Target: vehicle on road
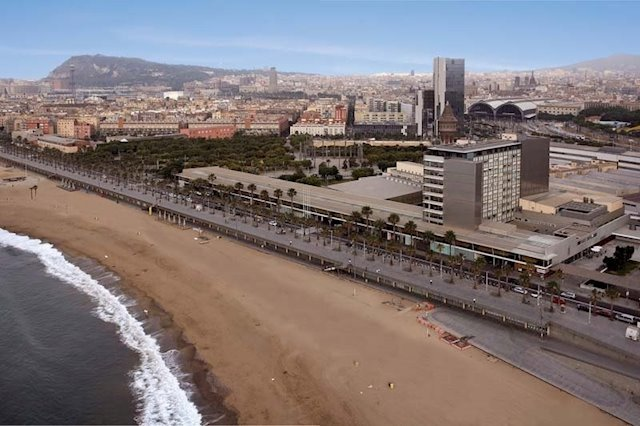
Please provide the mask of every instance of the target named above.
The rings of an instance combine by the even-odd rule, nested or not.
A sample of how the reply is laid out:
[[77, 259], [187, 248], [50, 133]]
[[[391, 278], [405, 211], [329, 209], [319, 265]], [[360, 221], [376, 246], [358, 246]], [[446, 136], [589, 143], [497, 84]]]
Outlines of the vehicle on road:
[[270, 222], [269, 220], [269, 225], [271, 226], [278, 227], [279, 225], [277, 221], [273, 220], [271, 220]]
[[541, 293], [536, 290], [532, 290], [529, 294], [531, 297], [536, 298], [536, 299], [541, 297]]
[[632, 326], [628, 326], [625, 333], [625, 337], [634, 341], [638, 341], [640, 338], [640, 328]]
[[570, 291], [563, 291], [559, 294], [563, 297], [568, 298], [575, 299], [576, 297], [575, 293]]
[[622, 313], [618, 313], [614, 316], [617, 320], [633, 324], [636, 323], [637, 320], [636, 319], [633, 315]]
[[589, 311], [589, 305], [584, 304], [580, 303], [578, 303], [577, 306], [577, 310], [582, 311]]
[[514, 286], [512, 290], [517, 293], [522, 294], [527, 294], [527, 290], [519, 286]]

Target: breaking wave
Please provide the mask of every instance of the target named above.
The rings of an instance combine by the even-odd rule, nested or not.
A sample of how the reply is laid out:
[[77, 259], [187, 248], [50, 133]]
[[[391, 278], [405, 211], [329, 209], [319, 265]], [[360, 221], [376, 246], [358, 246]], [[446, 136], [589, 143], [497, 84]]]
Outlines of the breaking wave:
[[202, 423], [202, 417], [168, 366], [155, 338], [146, 334], [141, 323], [132, 316], [119, 298], [112, 294], [97, 281], [78, 267], [66, 260], [62, 253], [50, 244], [0, 229], [0, 246], [11, 247], [36, 255], [45, 267], [48, 273], [73, 286], [93, 299], [97, 306], [95, 310], [96, 314], [101, 320], [116, 325], [121, 340], [127, 347], [139, 354], [140, 364], [131, 374], [132, 381], [130, 385], [138, 402], [137, 422], [146, 425], [198, 425]]

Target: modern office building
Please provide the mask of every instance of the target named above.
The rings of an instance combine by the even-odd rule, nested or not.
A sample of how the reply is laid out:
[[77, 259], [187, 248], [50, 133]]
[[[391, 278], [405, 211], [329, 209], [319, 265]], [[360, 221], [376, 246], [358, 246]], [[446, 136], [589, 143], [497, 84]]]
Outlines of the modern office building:
[[430, 134], [430, 131], [434, 116], [433, 112], [434, 102], [434, 90], [423, 90], [421, 89], [416, 92], [415, 103], [415, 115], [416, 133], [418, 137], [423, 138]]
[[458, 59], [435, 57], [433, 63], [434, 106], [434, 111], [435, 133], [438, 134], [438, 121], [444, 110], [446, 103], [450, 104], [457, 119], [462, 121], [464, 114], [464, 98], [465, 76], [465, 64], [464, 59]]
[[527, 195], [548, 191], [548, 163], [549, 141], [542, 138], [515, 137], [511, 134], [508, 138], [483, 142], [461, 141], [454, 144], [431, 146], [424, 158], [424, 220], [430, 223], [475, 230], [483, 221], [508, 222], [514, 219], [523, 191]]
[[274, 93], [278, 91], [278, 79], [277, 72], [275, 67], [271, 67], [269, 71], [269, 82], [268, 91], [272, 93]]

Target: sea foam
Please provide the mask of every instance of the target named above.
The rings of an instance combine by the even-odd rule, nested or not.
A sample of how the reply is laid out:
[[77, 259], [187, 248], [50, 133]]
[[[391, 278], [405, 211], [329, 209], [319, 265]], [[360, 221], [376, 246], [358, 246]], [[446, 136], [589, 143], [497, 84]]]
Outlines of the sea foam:
[[66, 260], [62, 253], [51, 245], [40, 240], [19, 235], [0, 229], [0, 246], [11, 247], [36, 255], [45, 267], [48, 273], [73, 286], [93, 299], [97, 305], [95, 312], [101, 320], [116, 325], [121, 341], [132, 350], [139, 354], [141, 364], [131, 373], [132, 381], [130, 385], [134, 394], [138, 399], [138, 413], [136, 421], [144, 425], [198, 425], [202, 423], [202, 418], [196, 407], [190, 400], [164, 359], [159, 346], [155, 338], [146, 334], [141, 323], [132, 316], [122, 302], [88, 274], [78, 267]]

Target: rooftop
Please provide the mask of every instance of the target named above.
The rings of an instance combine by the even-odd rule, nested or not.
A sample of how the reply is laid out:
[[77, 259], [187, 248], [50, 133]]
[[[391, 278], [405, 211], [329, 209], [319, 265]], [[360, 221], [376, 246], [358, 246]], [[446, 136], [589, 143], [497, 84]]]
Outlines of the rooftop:
[[[440, 226], [422, 221], [423, 207], [376, 198], [366, 194], [341, 192], [330, 187], [318, 187], [272, 178], [267, 176], [250, 174], [218, 167], [198, 168], [186, 169], [177, 176], [187, 180], [206, 179], [213, 173], [216, 177], [216, 184], [233, 185], [237, 182], [243, 182], [246, 186], [251, 183], [256, 185], [256, 193], [266, 189], [271, 195], [275, 189], [282, 189], [286, 201], [288, 188], [296, 189], [297, 194], [294, 199], [298, 202], [304, 201], [312, 209], [328, 211], [336, 215], [350, 216], [353, 211], [360, 211], [363, 206], [369, 206], [373, 209], [372, 220], [377, 218], [386, 219], [392, 213], [398, 214], [401, 226], [410, 220], [416, 223], [419, 233], [429, 230], [440, 236], [450, 229], [455, 232], [459, 240], [474, 245], [488, 246], [499, 250], [542, 259], [551, 259], [556, 256], [555, 247], [564, 240], [556, 236], [540, 234], [511, 225], [491, 222], [483, 225], [482, 229], [474, 230]], [[499, 226], [506, 226], [510, 228], [505, 231]]]
[[422, 184], [417, 184], [413, 182], [403, 179], [380, 176], [374, 176], [357, 179], [357, 180], [331, 185], [331, 189], [347, 193], [356, 194], [378, 199], [391, 199], [422, 192]]
[[574, 201], [570, 201], [557, 207], [560, 209], [575, 211], [583, 213], [588, 213], [592, 211], [596, 210], [602, 207], [601, 205], [593, 203], [587, 203]]
[[467, 153], [477, 152], [513, 146], [520, 146], [521, 142], [517, 141], [499, 140], [490, 140], [488, 141], [483, 141], [464, 143], [458, 143], [432, 146], [428, 148], [429, 151], [444, 152]]

